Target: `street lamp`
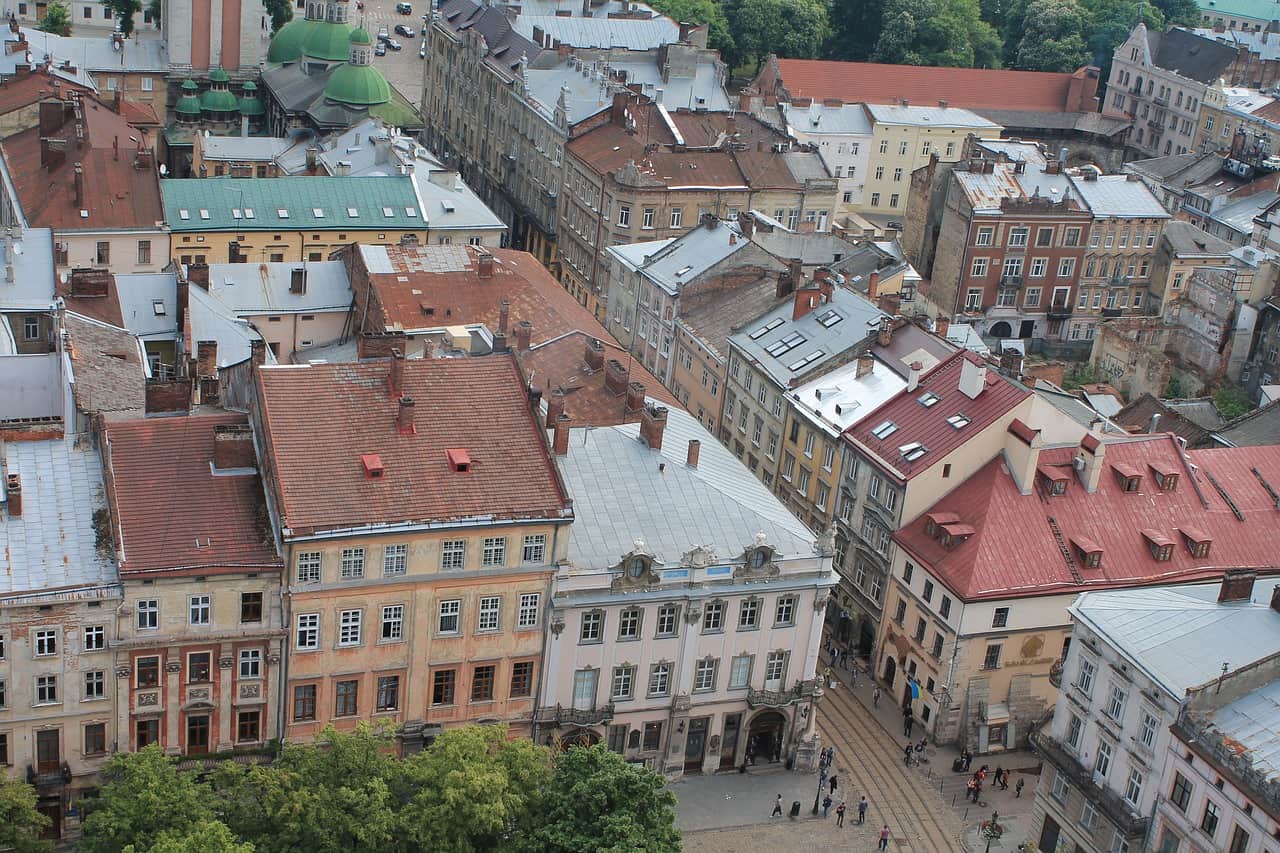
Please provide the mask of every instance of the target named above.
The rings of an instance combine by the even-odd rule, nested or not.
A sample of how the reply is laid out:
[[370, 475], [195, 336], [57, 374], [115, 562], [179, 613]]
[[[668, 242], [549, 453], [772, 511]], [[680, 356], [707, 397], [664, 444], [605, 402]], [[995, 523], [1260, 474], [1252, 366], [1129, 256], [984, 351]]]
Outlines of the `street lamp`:
[[821, 765], [820, 770], [817, 788], [811, 814], [815, 816], [818, 814], [821, 795], [827, 776], [827, 769], [825, 765]]

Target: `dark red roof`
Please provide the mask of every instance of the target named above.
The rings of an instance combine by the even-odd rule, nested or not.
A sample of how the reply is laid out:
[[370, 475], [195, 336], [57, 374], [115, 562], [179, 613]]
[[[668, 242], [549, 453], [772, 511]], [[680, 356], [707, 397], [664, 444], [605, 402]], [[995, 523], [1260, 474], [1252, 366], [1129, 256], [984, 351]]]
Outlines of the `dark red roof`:
[[[974, 399], [959, 390], [962, 367], [966, 362], [976, 365], [984, 364], [977, 356], [966, 350], [960, 350], [947, 358], [921, 379], [917, 388], [911, 391], [904, 390], [867, 415], [845, 433], [846, 437], [879, 461], [882, 466], [907, 481], [927, 469], [1030, 396], [1029, 391], [1010, 382], [992, 368], [986, 368], [984, 390]], [[927, 452], [912, 461], [905, 458], [902, 449], [915, 444], [923, 445]], [[897, 427], [882, 438], [874, 433], [888, 421]], [[969, 421], [957, 428], [947, 421], [957, 415], [964, 415]], [[927, 393], [936, 396], [937, 401], [927, 406], [920, 401]]]
[[[1048, 497], [1041, 488], [1022, 495], [1001, 457], [997, 457], [894, 536], [907, 553], [962, 599], [971, 600], [1068, 593], [1090, 589], [1201, 580], [1217, 577], [1230, 567], [1272, 572], [1277, 570], [1275, 535], [1280, 517], [1271, 489], [1280, 489], [1280, 446], [1192, 450], [1185, 456], [1175, 436], [1160, 434], [1105, 441], [1104, 469], [1095, 493], [1087, 493], [1072, 464], [1077, 447], [1051, 447], [1040, 452], [1039, 467], [1060, 469], [1071, 477], [1065, 495]], [[1174, 467], [1182, 473], [1173, 491], [1161, 492], [1152, 476], [1144, 476], [1139, 491], [1128, 493], [1108, 469], [1114, 465], [1146, 472], [1151, 466]], [[926, 534], [926, 518], [950, 512], [974, 527], [974, 535], [948, 549]], [[1082, 551], [1101, 551], [1100, 566], [1089, 569], [1073, 547], [1071, 565], [1063, 555], [1058, 537]], [[1183, 536], [1212, 543], [1207, 557], [1195, 557]], [[1151, 543], [1173, 543], [1171, 560], [1158, 561], [1152, 553]]]
[[1063, 112], [1068, 106], [1072, 74], [1040, 72], [922, 66], [798, 59], [777, 59], [783, 85], [793, 98], [833, 99], [876, 104], [891, 104], [905, 98], [913, 105], [934, 106], [941, 100], [947, 101], [948, 106], [976, 110], [1009, 110]]
[[[271, 473], [280, 500], [283, 525], [298, 533], [376, 524], [437, 522], [479, 518], [564, 518], [569, 504], [553, 468], [542, 434], [535, 424], [515, 361], [509, 355], [465, 359], [403, 360], [402, 394], [415, 400], [415, 431], [397, 429], [398, 401], [388, 388], [392, 360], [260, 368], [259, 402], [274, 468]], [[459, 473], [449, 463], [449, 450], [466, 450], [470, 469]], [[379, 477], [368, 476], [362, 457], [376, 455], [384, 470]]]
[[141, 572], [171, 573], [185, 568], [204, 574], [225, 570], [280, 566], [265, 509], [261, 479], [257, 473], [212, 473], [215, 426], [248, 424], [247, 417], [240, 413], [108, 422], [105, 455], [114, 524], [119, 525], [122, 575]]
[[[56, 85], [58, 91], [63, 92], [75, 91], [84, 94], [89, 94], [91, 90], [56, 74], [51, 73], [41, 67], [34, 71], [20, 70], [25, 67], [19, 64], [19, 73], [0, 82], [0, 115], [7, 115], [20, 109], [34, 105], [43, 97], [53, 93]], [[35, 126], [36, 120], [33, 113], [27, 126]]]

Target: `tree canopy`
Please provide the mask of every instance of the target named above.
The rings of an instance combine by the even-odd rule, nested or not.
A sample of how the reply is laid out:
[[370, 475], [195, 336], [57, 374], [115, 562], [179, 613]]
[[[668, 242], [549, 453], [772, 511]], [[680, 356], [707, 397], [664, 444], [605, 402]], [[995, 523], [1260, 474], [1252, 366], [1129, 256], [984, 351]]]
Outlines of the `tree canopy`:
[[723, 6], [715, 0], [655, 0], [649, 4], [660, 13], [676, 21], [708, 26], [708, 47], [720, 51], [722, 56], [727, 60], [736, 55], [736, 49]]
[[142, 9], [141, 0], [102, 0], [102, 5], [112, 10], [113, 15], [117, 22], [117, 28], [127, 37], [133, 33], [135, 28], [134, 15]]
[[38, 839], [39, 832], [49, 823], [49, 819], [36, 810], [37, 798], [34, 788], [24, 783], [6, 780], [0, 776], [0, 850], [11, 850], [15, 853], [45, 853], [52, 850], [52, 844]]
[[981, 9], [977, 0], [887, 0], [883, 12], [883, 24], [873, 57], [876, 61], [898, 64], [997, 68], [1001, 66], [1002, 43], [995, 28], [981, 18]]
[[51, 33], [62, 36], [69, 36], [71, 31], [71, 16], [70, 9], [63, 0], [50, 0], [45, 11], [45, 17], [38, 22], [37, 27], [40, 31]]

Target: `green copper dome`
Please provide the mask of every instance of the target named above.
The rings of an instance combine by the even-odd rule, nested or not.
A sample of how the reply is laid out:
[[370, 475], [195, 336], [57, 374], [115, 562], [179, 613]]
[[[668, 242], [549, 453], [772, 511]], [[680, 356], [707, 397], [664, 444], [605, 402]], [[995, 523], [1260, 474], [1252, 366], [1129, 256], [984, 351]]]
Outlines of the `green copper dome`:
[[353, 29], [352, 25], [324, 22], [316, 22], [317, 26], [307, 37], [302, 46], [302, 54], [308, 58], [326, 61], [346, 61], [349, 53], [349, 36]]
[[222, 67], [216, 67], [211, 73], [209, 78], [211, 83], [229, 83], [230, 79], [229, 76]]
[[316, 27], [324, 25], [320, 21], [301, 19], [294, 19], [275, 33], [270, 42], [267, 57], [269, 63], [278, 64], [296, 61], [302, 57], [304, 43]]
[[181, 87], [183, 93], [175, 105], [175, 113], [179, 116], [193, 120], [199, 118], [201, 111], [201, 106], [198, 94], [198, 86], [193, 80], [187, 79]]
[[371, 66], [343, 64], [332, 71], [324, 91], [325, 97], [336, 102], [354, 106], [367, 106], [385, 103], [391, 99], [391, 89], [385, 78], [379, 70]]
[[256, 84], [251, 81], [244, 84], [243, 89], [243, 94], [239, 101], [239, 110], [242, 115], [252, 118], [259, 117], [265, 114], [264, 106], [258, 97]]
[[199, 97], [200, 106], [203, 111], [219, 113], [236, 112], [239, 106], [238, 100], [233, 93], [225, 89], [208, 89]]
[[355, 45], [371, 45], [373, 42], [372, 38], [366, 30], [360, 26], [351, 32], [349, 39], [349, 43]]

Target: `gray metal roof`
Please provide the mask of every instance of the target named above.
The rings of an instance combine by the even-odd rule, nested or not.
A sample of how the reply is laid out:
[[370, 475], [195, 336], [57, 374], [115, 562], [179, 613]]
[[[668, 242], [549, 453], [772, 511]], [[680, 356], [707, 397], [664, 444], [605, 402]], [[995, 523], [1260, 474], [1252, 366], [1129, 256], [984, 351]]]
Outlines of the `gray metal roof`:
[[1086, 180], [1078, 176], [1071, 176], [1071, 184], [1076, 195], [1081, 198], [1095, 216], [1121, 218], [1171, 218], [1160, 202], [1140, 180], [1128, 180], [1127, 175], [1103, 175], [1094, 180]]
[[886, 124], [900, 124], [920, 126], [967, 127], [992, 130], [999, 132], [1001, 126], [969, 110], [953, 107], [884, 105], [880, 104], [865, 104], [866, 109], [875, 122]]
[[9, 514], [0, 526], [0, 594], [59, 590], [64, 594], [79, 588], [118, 585], [119, 579], [114, 558], [97, 547], [93, 513], [107, 508], [100, 459], [95, 449], [59, 439], [47, 441], [11, 442], [4, 445], [5, 473], [19, 475], [22, 483], [22, 515], [16, 518]]
[[[555, 458], [574, 503], [575, 519], [569, 534], [569, 561], [579, 568], [597, 568], [616, 565], [640, 538], [664, 565], [679, 565], [683, 554], [700, 545], [710, 547], [723, 561], [738, 557], [761, 531], [782, 556], [812, 556], [816, 538], [762, 483], [687, 412], [671, 408], [660, 451], [654, 452], [638, 440], [639, 424], [571, 429], [568, 455]], [[701, 441], [700, 459], [696, 470], [685, 464], [690, 439]]]
[[[342, 261], [298, 262], [246, 264], [212, 264], [209, 268], [209, 295], [236, 314], [306, 313], [320, 311], [346, 310], [351, 306], [352, 292], [345, 265]], [[300, 294], [290, 292], [292, 274], [295, 269], [306, 270], [305, 292]]]
[[200, 139], [203, 158], [217, 160], [234, 160], [271, 162], [295, 143], [292, 139], [269, 137], [216, 136], [203, 134]]
[[607, 250], [632, 267], [638, 267], [642, 275], [662, 287], [671, 294], [678, 294], [682, 286], [751, 243], [742, 238], [740, 228], [734, 223], [718, 220], [713, 228], [707, 228], [700, 225], [660, 247], [655, 244], [665, 241], [654, 241], [643, 245], [650, 246], [647, 255], [642, 252], [637, 265], [634, 252], [620, 252], [615, 250], [623, 247], [611, 247]]
[[[797, 377], [807, 375], [865, 339], [875, 331], [881, 318], [888, 317], [864, 297], [842, 288], [835, 288], [830, 302], [817, 306], [797, 320], [792, 319], [793, 301], [787, 300], [730, 337], [729, 342], [781, 387], [790, 387]], [[795, 335], [799, 335], [800, 343], [790, 344], [796, 340]]]
[[[216, 341], [216, 362], [219, 369], [245, 362], [251, 357], [251, 342], [260, 339], [260, 335], [250, 326], [248, 321], [241, 319], [199, 287], [191, 287], [188, 312], [195, 352], [191, 354], [198, 359], [201, 341]], [[266, 353], [269, 364], [275, 362], [269, 348]]]
[[1273, 681], [1207, 715], [1210, 728], [1224, 736], [1229, 747], [1242, 753], [1250, 768], [1273, 784], [1280, 775], [1280, 681]]
[[1273, 191], [1262, 191], [1238, 200], [1227, 203], [1210, 214], [1209, 218], [1229, 228], [1238, 234], [1247, 235], [1252, 233], [1254, 219], [1280, 198], [1280, 193]]
[[148, 274], [115, 274], [116, 289], [123, 327], [144, 340], [172, 338], [179, 333], [177, 310], [177, 273], [152, 273]]
[[[15, 229], [15, 238], [11, 240], [0, 240], [0, 310], [47, 310], [52, 306], [55, 296], [55, 269], [53, 261], [53, 241], [51, 229], [43, 228]], [[14, 281], [7, 281], [6, 263], [14, 266]]]
[[1236, 247], [1232, 244], [1201, 229], [1189, 222], [1181, 221], [1173, 221], [1166, 224], [1162, 231], [1161, 239], [1168, 244], [1173, 251], [1179, 255], [1226, 255]]
[[[32, 62], [41, 63], [46, 55], [52, 56], [55, 65], [62, 60], [69, 60], [79, 68], [95, 74], [107, 72], [130, 73], [145, 72], [168, 73], [169, 65], [164, 39], [155, 38], [130, 38], [125, 40], [122, 49], [116, 50], [110, 36], [86, 37], [64, 37], [30, 28], [22, 28], [30, 45]], [[103, 82], [100, 87], [105, 90], [106, 86]]]
[[534, 27], [541, 30], [553, 41], [543, 46], [551, 47], [558, 43], [577, 48], [608, 48], [612, 47], [640, 50], [654, 49], [679, 41], [679, 26], [670, 19], [660, 16], [648, 19], [563, 17], [551, 15], [521, 14], [511, 23], [516, 32], [534, 41]]
[[[1103, 637], [1105, 641], [1130, 659], [1172, 696], [1181, 697], [1187, 689], [1205, 683], [1221, 675], [1223, 662], [1227, 662], [1235, 669], [1280, 651], [1280, 614], [1269, 607], [1274, 581], [1259, 580], [1254, 587], [1253, 601], [1222, 604], [1217, 602], [1221, 582], [1081, 593], [1069, 610], [1073, 617]], [[1240, 639], [1248, 638], [1247, 647]]]
[[793, 133], [812, 135], [833, 134], [870, 136], [872, 132], [872, 124], [861, 104], [845, 104], [841, 106], [827, 106], [814, 100], [809, 107], [795, 107], [785, 102], [779, 105], [788, 124]]
[[[594, 18], [607, 18], [610, 14], [641, 12], [657, 14], [648, 4], [632, 2], [628, 0], [603, 0], [603, 2], [593, 2], [588, 6], [574, 0], [519, 0], [517, 4], [522, 15], [539, 16], [555, 16], [559, 13], [569, 13], [576, 18], [587, 13]], [[506, 4], [494, 3], [493, 5], [501, 9]]]
[[1199, 36], [1217, 41], [1235, 47], [1246, 46], [1250, 52], [1258, 54], [1262, 61], [1274, 61], [1280, 59], [1280, 40], [1275, 37], [1276, 33], [1247, 30], [1228, 30], [1224, 32], [1218, 32], [1210, 28], [1195, 28], [1190, 31]]

